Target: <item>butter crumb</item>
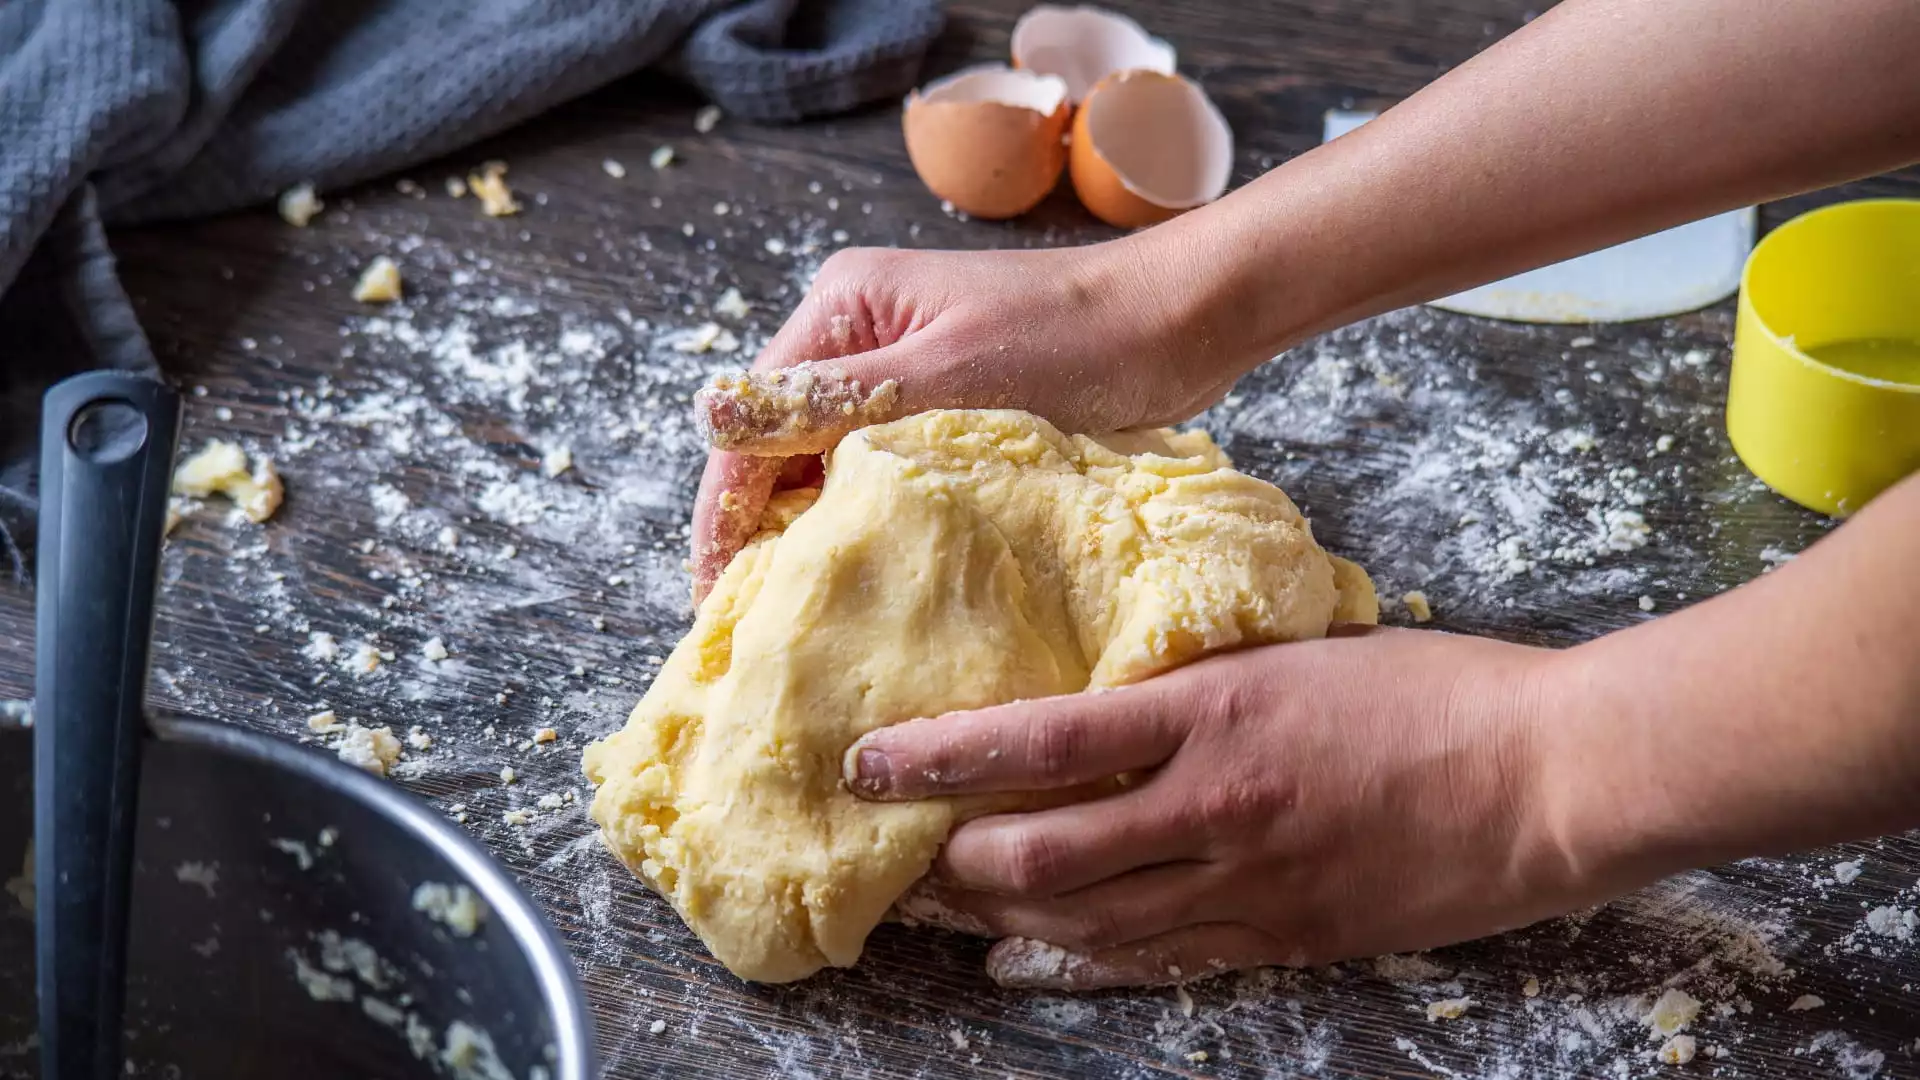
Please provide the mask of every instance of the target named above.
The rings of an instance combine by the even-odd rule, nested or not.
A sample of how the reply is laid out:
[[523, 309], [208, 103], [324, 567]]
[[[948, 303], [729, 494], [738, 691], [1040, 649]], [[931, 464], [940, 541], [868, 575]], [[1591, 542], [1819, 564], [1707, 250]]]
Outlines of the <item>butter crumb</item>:
[[304, 228], [324, 209], [325, 203], [317, 197], [314, 185], [310, 182], [304, 182], [284, 191], [278, 198], [277, 205], [279, 216], [290, 225]]
[[1701, 1002], [1682, 990], [1670, 987], [1657, 999], [1640, 1021], [1657, 1036], [1664, 1037], [1676, 1035], [1696, 1018], [1701, 1010]]
[[389, 256], [381, 255], [372, 260], [362, 272], [352, 291], [352, 299], [364, 303], [387, 303], [402, 300], [403, 290], [401, 275], [397, 265]]
[[1418, 589], [1403, 594], [1402, 602], [1415, 622], [1423, 624], [1431, 621], [1433, 616], [1431, 604], [1426, 594]]
[[175, 471], [172, 482], [172, 494], [193, 497], [205, 497], [217, 493], [230, 499], [251, 522], [263, 523], [272, 517], [284, 500], [284, 485], [271, 460], [263, 457], [249, 469], [247, 455], [234, 443], [211, 439], [202, 451], [182, 463]]
[[335, 747], [335, 753], [343, 762], [383, 777], [400, 756], [401, 748], [390, 727], [370, 729], [355, 723], [349, 723], [341, 740]]
[[1676, 1035], [1666, 1040], [1659, 1049], [1657, 1055], [1660, 1061], [1666, 1064], [1684, 1065], [1693, 1060], [1697, 1051], [1697, 1044], [1694, 1037], [1686, 1035]]
[[502, 217], [517, 214], [522, 208], [504, 178], [508, 170], [505, 162], [491, 161], [482, 165], [480, 172], [468, 174], [467, 185], [480, 201], [483, 214], [489, 217]]

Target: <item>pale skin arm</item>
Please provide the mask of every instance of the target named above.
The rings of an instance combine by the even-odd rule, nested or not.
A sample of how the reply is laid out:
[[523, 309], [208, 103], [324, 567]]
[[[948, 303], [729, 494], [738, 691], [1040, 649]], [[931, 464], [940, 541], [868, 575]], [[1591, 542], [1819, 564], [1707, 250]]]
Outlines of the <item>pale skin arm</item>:
[[[979, 930], [1018, 937], [995, 947], [994, 974], [1011, 984], [1091, 986], [1163, 981], [1252, 964], [1313, 962], [1459, 941], [1593, 903], [1683, 867], [1920, 825], [1920, 779], [1920, 479], [1909, 479], [1791, 566], [1711, 603], [1562, 653], [1429, 633], [1383, 631], [1223, 656], [1112, 694], [1074, 696], [906, 724], [871, 735], [848, 757], [854, 789], [877, 799], [1056, 787], [1128, 770], [1151, 770], [1144, 784], [1093, 804], [976, 820], [955, 831], [929, 887]], [[833, 358], [867, 388], [898, 380], [898, 408], [1024, 406], [1074, 430], [1113, 429], [1183, 420], [1218, 398], [1243, 372], [1312, 333], [1696, 217], [1920, 161], [1920, 9], [1910, 0], [1755, 5], [1745, 0], [1571, 0], [1359, 131], [1292, 161], [1214, 206], [1121, 241], [1070, 251], [975, 254], [854, 252], [835, 259], [758, 368]], [[696, 587], [719, 572], [772, 486], [778, 459], [715, 454], [696, 514]], [[826, 449], [840, 433], [828, 424], [804, 450]], [[1066, 945], [1064, 957], [1022, 938]]]

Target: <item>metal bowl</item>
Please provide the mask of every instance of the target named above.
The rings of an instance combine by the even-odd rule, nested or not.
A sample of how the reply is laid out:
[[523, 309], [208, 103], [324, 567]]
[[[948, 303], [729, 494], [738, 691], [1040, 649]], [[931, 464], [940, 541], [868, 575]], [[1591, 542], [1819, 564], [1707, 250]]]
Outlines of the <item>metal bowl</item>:
[[[143, 756], [127, 970], [127, 1074], [154, 1077], [307, 1078], [448, 1076], [476, 1080], [589, 1080], [596, 1070], [589, 1017], [566, 949], [510, 877], [475, 843], [403, 790], [319, 752], [262, 734], [203, 719], [155, 718]], [[31, 736], [18, 727], [0, 731], [0, 879], [12, 878], [0, 899], [0, 1077], [36, 1077], [33, 889], [23, 881], [33, 818]], [[468, 889], [485, 911], [475, 927], [435, 913], [432, 883]]]

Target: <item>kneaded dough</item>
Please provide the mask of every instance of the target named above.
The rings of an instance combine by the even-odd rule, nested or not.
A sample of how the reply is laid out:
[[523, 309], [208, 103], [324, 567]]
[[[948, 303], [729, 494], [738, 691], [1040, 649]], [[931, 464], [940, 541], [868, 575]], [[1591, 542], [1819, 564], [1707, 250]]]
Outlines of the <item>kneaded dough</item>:
[[834, 450], [822, 489], [777, 495], [756, 538], [732, 561], [623, 730], [586, 749], [584, 771], [599, 787], [590, 809], [610, 849], [671, 903], [727, 968], [748, 981], [785, 982], [856, 961], [870, 932], [928, 865], [966, 809], [947, 799], [883, 805], [856, 800], [841, 782], [842, 755], [861, 734], [885, 725], [957, 710], [1136, 682], [1217, 649], [1321, 637], [1333, 621], [1375, 622], [1378, 603], [1361, 569], [1322, 551], [1294, 504], [1277, 487], [1238, 472], [1205, 434], [1164, 431], [1102, 437], [1066, 436], [1038, 417], [1019, 411], [936, 411], [851, 433]]

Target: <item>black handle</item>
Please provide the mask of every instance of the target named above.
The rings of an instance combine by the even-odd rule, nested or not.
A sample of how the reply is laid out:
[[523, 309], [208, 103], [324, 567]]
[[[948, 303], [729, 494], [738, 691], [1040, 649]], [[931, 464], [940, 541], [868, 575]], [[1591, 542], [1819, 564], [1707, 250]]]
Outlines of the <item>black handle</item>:
[[151, 627], [180, 408], [178, 395], [157, 380], [104, 370], [76, 376], [54, 386], [44, 397], [38, 545], [35, 717], [35, 811], [36, 945], [43, 1080], [106, 1080], [120, 1073], [127, 920]]

